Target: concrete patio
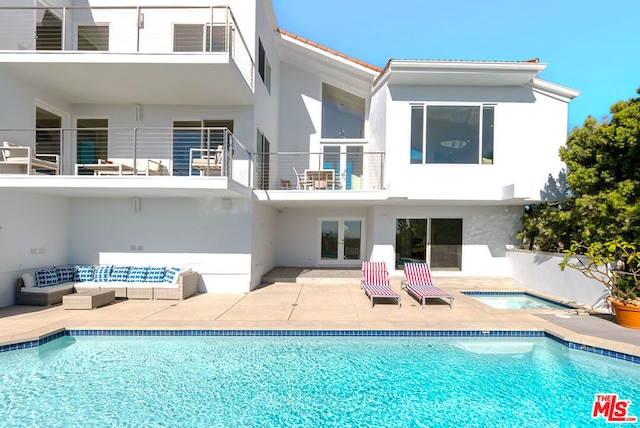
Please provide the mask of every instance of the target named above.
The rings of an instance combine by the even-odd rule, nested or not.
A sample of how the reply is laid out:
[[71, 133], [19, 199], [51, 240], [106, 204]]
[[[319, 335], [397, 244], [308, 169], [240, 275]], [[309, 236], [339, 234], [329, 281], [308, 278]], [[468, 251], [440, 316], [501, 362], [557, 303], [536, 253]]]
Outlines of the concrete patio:
[[[431, 299], [423, 310], [419, 303], [401, 290], [402, 306], [399, 310], [393, 301], [377, 300], [373, 309], [359, 284], [359, 275], [323, 271], [305, 274], [279, 271], [263, 286], [249, 293], [209, 293], [199, 294], [183, 301], [129, 300], [118, 300], [113, 304], [92, 310], [66, 310], [60, 305], [49, 307], [15, 306], [0, 309], [0, 345], [12, 344], [40, 338], [60, 329], [122, 329], [289, 330], [455, 330], [546, 331], [560, 338], [589, 346], [640, 356], [640, 330], [632, 330], [618, 326], [611, 316], [591, 315], [582, 310], [514, 310], [494, 309], [460, 292], [463, 291], [522, 291], [507, 279], [449, 277], [437, 279], [436, 284], [455, 296], [453, 308], [446, 301]], [[394, 277], [391, 284], [400, 292], [400, 279]], [[281, 281], [270, 283], [274, 278]]]

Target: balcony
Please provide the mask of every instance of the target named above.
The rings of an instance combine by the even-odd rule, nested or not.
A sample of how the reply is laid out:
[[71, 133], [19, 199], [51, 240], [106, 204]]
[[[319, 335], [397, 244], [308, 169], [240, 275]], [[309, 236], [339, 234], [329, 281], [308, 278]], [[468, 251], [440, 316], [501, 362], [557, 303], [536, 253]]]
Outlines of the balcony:
[[288, 193], [302, 195], [312, 192], [330, 197], [335, 197], [337, 192], [348, 191], [370, 191], [381, 190], [385, 188], [384, 170], [385, 156], [384, 152], [365, 152], [361, 150], [350, 151], [334, 152], [297, 152], [257, 153], [256, 158], [256, 190], [279, 191], [284, 194]]
[[128, 189], [133, 193], [146, 189], [146, 193], [170, 194], [175, 193], [183, 196], [198, 189], [237, 193], [250, 194], [253, 180], [253, 161], [251, 152], [226, 128], [106, 128], [74, 128], [0, 129], [0, 175], [3, 179], [1, 187], [25, 187], [44, 188], [55, 187], [61, 189], [82, 188], [94, 191], [99, 188], [112, 189]]
[[134, 128], [84, 127], [71, 128], [0, 129], [0, 187], [35, 188], [87, 189], [89, 194], [99, 188], [128, 189], [132, 192], [149, 187], [161, 194], [172, 189], [184, 196], [200, 189], [228, 191], [249, 195], [253, 189], [260, 194], [268, 193], [277, 199], [334, 198], [357, 191], [375, 191], [385, 189], [385, 152], [364, 152], [362, 147], [345, 147], [337, 151], [260, 153], [254, 155], [226, 128], [212, 127]]
[[225, 6], [207, 7], [146, 7], [76, 7], [54, 8], [32, 7], [0, 7], [0, 69], [69, 103], [138, 104], [206, 105], [250, 105], [253, 100], [254, 63], [250, 51], [231, 9]]

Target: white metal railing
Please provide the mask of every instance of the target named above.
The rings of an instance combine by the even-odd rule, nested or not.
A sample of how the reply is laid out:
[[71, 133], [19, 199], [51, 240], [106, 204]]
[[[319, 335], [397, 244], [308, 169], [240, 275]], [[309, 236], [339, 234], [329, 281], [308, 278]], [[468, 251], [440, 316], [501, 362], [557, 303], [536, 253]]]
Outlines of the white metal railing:
[[0, 7], [0, 51], [44, 51], [126, 53], [162, 53], [228, 55], [233, 59], [249, 85], [253, 89], [254, 60], [229, 6], [183, 6], [167, 7], [161, 6], [43, 7]]
[[[94, 176], [126, 176], [227, 177], [248, 187], [252, 187], [253, 173], [253, 161], [251, 152], [226, 128], [177, 127], [173, 128], [49, 128], [27, 129], [0, 129], [0, 174], [34, 174]], [[54, 166], [43, 162], [45, 155], [54, 155], [58, 164]], [[18, 148], [29, 148], [30, 157], [24, 158]]]
[[256, 189], [270, 190], [379, 190], [384, 188], [384, 170], [385, 154], [381, 152], [368, 152], [360, 151], [355, 153], [297, 152], [257, 153], [255, 157], [256, 167]]

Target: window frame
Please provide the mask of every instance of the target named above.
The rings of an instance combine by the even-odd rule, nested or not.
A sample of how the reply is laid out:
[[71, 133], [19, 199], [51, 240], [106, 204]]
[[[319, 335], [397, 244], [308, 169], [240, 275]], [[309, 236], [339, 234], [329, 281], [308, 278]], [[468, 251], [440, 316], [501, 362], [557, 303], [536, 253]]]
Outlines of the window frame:
[[[109, 52], [110, 32], [110, 23], [90, 23], [86, 24], [78, 23], [76, 26], [76, 50], [86, 52]], [[107, 32], [106, 37], [106, 49], [81, 49], [80, 47], [81, 29], [90, 28], [106, 28]], [[93, 47], [98, 45], [92, 43]], [[83, 36], [84, 39], [88, 39], [87, 38]]]
[[[409, 103], [410, 113], [410, 137], [410, 147], [409, 160], [410, 164], [419, 165], [452, 165], [461, 166], [494, 165], [495, 126], [495, 112], [497, 104], [493, 103], [452, 103], [441, 102], [437, 103]], [[434, 162], [428, 160], [428, 145], [427, 135], [429, 131], [428, 126], [429, 115], [427, 110], [431, 107], [445, 107], [478, 108], [477, 132], [478, 136], [477, 161], [472, 163], [459, 162]], [[491, 132], [486, 130], [485, 115], [488, 110], [492, 112]], [[421, 121], [418, 132], [420, 132], [419, 138], [414, 132], [414, 124], [417, 128], [418, 123], [413, 116], [418, 112], [421, 113]], [[416, 148], [416, 142], [421, 142], [420, 150], [421, 162], [417, 162], [418, 157], [413, 152]], [[491, 155], [484, 157], [485, 154]]]
[[268, 93], [271, 94], [271, 67], [263, 44], [260, 37], [258, 39], [258, 73], [266, 88]]

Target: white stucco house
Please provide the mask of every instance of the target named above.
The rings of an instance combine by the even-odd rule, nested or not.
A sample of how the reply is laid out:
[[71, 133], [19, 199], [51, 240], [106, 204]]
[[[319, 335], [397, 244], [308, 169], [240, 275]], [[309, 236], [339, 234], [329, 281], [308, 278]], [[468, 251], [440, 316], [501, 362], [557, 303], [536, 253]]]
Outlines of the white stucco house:
[[189, 266], [200, 274], [200, 291], [250, 291], [259, 284], [262, 276], [276, 266], [311, 267], [359, 267], [363, 260], [385, 261], [392, 272], [399, 273], [405, 261], [427, 260], [436, 275], [510, 276], [505, 247], [516, 243], [523, 206], [545, 198], [544, 185], [564, 167], [557, 154], [566, 139], [568, 104], [579, 92], [537, 78], [547, 65], [535, 60], [516, 62], [392, 60], [382, 70], [278, 28], [270, 0], [227, 0], [227, 6], [212, 6], [210, 1], [190, 0], [187, 6], [164, 0], [5, 0], [0, 7], [0, 199], [0, 306], [12, 305], [14, 281], [26, 270], [58, 264], [134, 263]]

